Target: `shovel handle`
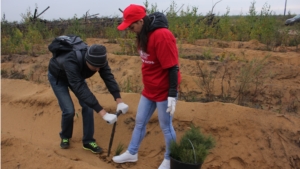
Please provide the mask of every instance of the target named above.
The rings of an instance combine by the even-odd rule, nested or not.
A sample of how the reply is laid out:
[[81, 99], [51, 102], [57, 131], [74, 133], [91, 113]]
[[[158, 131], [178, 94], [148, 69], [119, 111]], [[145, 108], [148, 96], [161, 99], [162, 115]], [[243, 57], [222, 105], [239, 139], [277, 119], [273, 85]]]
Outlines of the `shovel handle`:
[[[114, 136], [116, 125], [117, 122], [116, 121], [113, 125], [113, 126], [112, 130], [109, 144], [108, 153], [107, 157], [111, 156], [110, 155], [112, 145], [114, 137]], [[118, 116], [123, 113], [122, 112], [121, 110], [115, 113], [117, 116]]]
[[122, 112], [121, 110], [120, 110], [114, 114], [118, 115], [117, 116], [118, 116], [123, 113]]

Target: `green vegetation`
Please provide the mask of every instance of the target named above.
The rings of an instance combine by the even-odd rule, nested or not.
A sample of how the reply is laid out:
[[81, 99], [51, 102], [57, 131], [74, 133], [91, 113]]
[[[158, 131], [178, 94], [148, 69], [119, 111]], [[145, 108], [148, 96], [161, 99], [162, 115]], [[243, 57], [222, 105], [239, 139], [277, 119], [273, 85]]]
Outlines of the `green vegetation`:
[[[180, 42], [194, 43], [198, 39], [218, 39], [228, 41], [247, 41], [254, 39], [267, 45], [267, 49], [270, 50], [275, 46], [297, 46], [300, 42], [300, 37], [299, 33], [293, 36], [288, 35], [291, 30], [300, 31], [300, 23], [289, 27], [283, 25], [284, 21], [293, 15], [289, 14], [286, 16], [275, 15], [268, 4], [264, 5], [260, 12], [256, 11], [255, 2], [251, 2], [247, 15], [230, 16], [230, 8], [227, 8], [227, 12], [220, 16], [212, 15], [209, 10], [206, 15], [198, 14], [198, 8], [188, 6], [184, 8], [182, 5], [179, 9], [176, 2], [172, 1], [168, 10], [164, 11], [169, 21], [169, 28]], [[117, 31], [116, 26], [121, 22], [121, 18], [103, 18], [86, 20], [84, 16], [79, 20], [76, 15], [70, 19], [62, 21], [48, 21], [47, 23], [31, 20], [32, 13], [29, 8], [26, 13], [20, 15], [24, 18], [21, 23], [10, 23], [5, 20], [5, 15], [3, 15], [1, 26], [1, 44], [2, 54], [10, 54], [14, 53], [34, 55], [34, 49], [50, 38], [64, 34], [77, 34], [83, 39], [88, 37], [107, 38], [112, 43], [120, 43], [123, 51], [117, 54], [128, 54], [132, 55], [137, 54], [130, 50], [135, 47], [132, 41], [135, 37], [132, 33], [124, 33]], [[157, 4], [149, 4], [147, 0], [144, 4], [149, 14], [158, 10]]]
[[244, 63], [242, 68], [241, 66], [240, 72], [238, 78], [238, 94], [236, 98], [238, 100], [238, 104], [240, 105], [244, 105], [245, 103], [246, 97], [252, 96], [253, 98], [257, 96], [257, 94], [263, 91], [263, 84], [265, 77], [262, 77], [262, 71], [265, 67], [266, 61], [269, 56], [267, 56], [261, 59], [253, 59], [249, 62], [245, 64]]
[[[264, 81], [268, 73], [264, 72], [267, 58], [247, 60], [244, 51], [238, 54], [226, 51], [215, 57], [214, 50], [214, 43], [220, 48], [226, 48], [230, 45], [225, 41], [239, 41], [236, 43], [238, 48], [243, 47], [243, 42], [248, 41], [265, 44], [265, 47], [257, 47], [257, 50], [264, 50], [271, 51], [276, 48], [281, 52], [285, 52], [287, 47], [296, 46], [296, 51], [299, 51], [298, 47], [300, 43], [300, 23], [289, 26], [284, 25], [285, 19], [293, 17], [289, 12], [287, 16], [277, 15], [271, 11], [271, 7], [266, 3], [259, 12], [255, 6], [255, 1], [251, 2], [247, 13], [236, 16], [230, 16], [230, 8], [227, 8], [227, 13], [220, 15], [214, 15], [211, 11], [207, 11], [207, 14], [199, 14], [197, 7], [183, 6], [178, 6], [175, 1], [172, 1], [168, 9], [162, 12], [168, 17], [169, 28], [173, 33], [177, 39], [178, 48], [180, 57], [198, 60], [194, 72], [197, 76], [195, 81], [201, 91], [190, 89], [185, 86], [181, 87], [185, 92], [179, 91], [179, 99], [187, 101], [195, 101], [207, 102], [211, 101], [234, 102], [240, 105], [249, 106], [254, 106], [260, 103], [256, 99], [263, 94], [263, 90], [265, 86]], [[122, 18], [114, 17], [93, 18], [87, 19], [86, 15], [78, 19], [76, 15], [72, 18], [64, 20], [63, 19], [44, 22], [37, 20], [32, 20], [32, 14], [29, 9], [25, 14], [21, 14], [23, 20], [19, 23], [13, 22], [8, 22], [3, 14], [1, 25], [1, 54], [6, 56], [2, 58], [2, 63], [11, 58], [13, 54], [36, 56], [50, 53], [46, 48], [53, 38], [65, 34], [75, 34], [80, 36], [84, 40], [87, 38], [104, 38], [108, 40], [106, 43], [115, 43], [120, 45], [120, 50], [111, 52], [118, 55], [138, 55], [136, 48], [135, 39], [136, 35], [129, 31], [117, 31], [117, 25], [121, 22]], [[24, 79], [39, 82], [46, 78], [45, 74], [46, 68], [36, 66], [32, 67], [30, 71], [25, 73], [17, 66], [15, 66], [10, 70], [2, 69], [1, 74], [3, 78], [7, 78]], [[140, 84], [140, 78], [128, 76], [119, 81], [120, 88], [122, 92], [129, 92], [140, 93], [143, 87]], [[198, 39], [208, 39], [209, 41], [206, 48], [199, 50], [189, 56], [185, 56], [185, 43], [196, 44]], [[148, 14], [159, 11], [157, 4], [151, 4], [146, 0], [145, 4]], [[297, 111], [298, 105], [291, 99], [288, 111]], [[229, 62], [237, 65], [235, 70], [229, 68]], [[221, 86], [220, 91], [214, 86]], [[278, 103], [282, 103], [280, 97]], [[216, 85], [216, 83], [221, 83], [221, 85]]]
[[119, 143], [115, 151], [115, 156], [117, 156], [121, 154], [121, 152], [125, 149], [125, 145], [123, 143]]
[[200, 129], [192, 125], [190, 130], [187, 130], [180, 140], [179, 143], [174, 142], [176, 141], [171, 142], [170, 149], [170, 156], [176, 160], [180, 161], [184, 163], [197, 164], [203, 163], [208, 154], [210, 149], [212, 149], [215, 145], [215, 141], [213, 137], [204, 135], [205, 134], [201, 133]]

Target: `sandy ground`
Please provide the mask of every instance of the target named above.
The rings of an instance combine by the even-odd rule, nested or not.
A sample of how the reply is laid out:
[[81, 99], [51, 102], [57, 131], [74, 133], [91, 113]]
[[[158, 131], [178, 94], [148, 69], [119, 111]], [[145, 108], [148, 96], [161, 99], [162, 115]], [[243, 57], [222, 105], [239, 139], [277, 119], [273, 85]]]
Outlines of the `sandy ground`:
[[[106, 124], [95, 112], [95, 138], [97, 142], [105, 151], [99, 156], [83, 149], [81, 141], [82, 135], [82, 124], [79, 104], [73, 95], [77, 115], [74, 118], [74, 131], [70, 149], [63, 149], [59, 147], [60, 140], [59, 136], [61, 113], [56, 99], [46, 79], [47, 64], [51, 53], [34, 57], [23, 55], [1, 56], [1, 71], [12, 72], [23, 72], [28, 78], [20, 79], [2, 78], [1, 85], [1, 168], [6, 169], [97, 169], [131, 168], [136, 169], [156, 169], [163, 159], [164, 149], [163, 135], [158, 123], [157, 112], [153, 115], [147, 127], [147, 134], [141, 145], [138, 162], [134, 163], [116, 164], [111, 161], [118, 144], [128, 145], [134, 125], [136, 110], [140, 96], [139, 92], [141, 88], [140, 75], [140, 68], [141, 62], [139, 57], [113, 54], [121, 48], [115, 44], [106, 44], [109, 54], [109, 62], [116, 79], [123, 90], [121, 94], [123, 99], [130, 107], [128, 113], [118, 118], [115, 136], [111, 155], [107, 158], [107, 154], [112, 125]], [[300, 169], [300, 129], [299, 102], [300, 66], [300, 53], [290, 49], [268, 51], [257, 49], [261, 46], [257, 41], [244, 42], [226, 42], [220, 47], [219, 41], [198, 41], [195, 45], [184, 44], [179, 46], [183, 53], [194, 55], [211, 48], [214, 56], [220, 56], [224, 53], [235, 53], [248, 59], [270, 55], [269, 59], [266, 65], [268, 72], [264, 71], [262, 75], [272, 72], [272, 78], [268, 77], [265, 82], [265, 94], [256, 98], [260, 108], [251, 106], [247, 107], [238, 105], [234, 103], [225, 103], [217, 101], [207, 103], [178, 101], [173, 123], [179, 139], [192, 123], [201, 128], [203, 133], [212, 135], [216, 140], [216, 147], [211, 150], [202, 167], [204, 169]], [[190, 91], [201, 91], [194, 80], [197, 76], [195, 60], [180, 58], [183, 79], [181, 86], [182, 93]], [[117, 106], [112, 97], [106, 90], [98, 76], [94, 76], [86, 81], [101, 104], [110, 112], [114, 112]], [[233, 73], [242, 64], [235, 62], [229, 65]], [[88, 44], [106, 42], [102, 39], [88, 39]], [[215, 83], [216, 95], [220, 92], [220, 83]], [[288, 111], [292, 101], [296, 110]], [[125, 85], [129, 80], [131, 86]], [[278, 94], [281, 98], [279, 103]]]

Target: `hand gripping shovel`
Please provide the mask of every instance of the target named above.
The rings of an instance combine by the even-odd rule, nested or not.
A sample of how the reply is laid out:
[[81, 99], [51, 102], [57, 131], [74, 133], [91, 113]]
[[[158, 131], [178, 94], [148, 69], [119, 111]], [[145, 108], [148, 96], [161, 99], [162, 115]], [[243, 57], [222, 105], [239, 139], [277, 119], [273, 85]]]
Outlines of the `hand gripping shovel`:
[[[111, 156], [110, 155], [110, 153], [113, 141], [115, 130], [117, 122], [117, 120], [113, 125], [113, 126], [112, 130], [109, 144], [108, 153], [107, 157]], [[121, 112], [123, 111], [119, 111], [115, 114], [118, 116], [123, 113]]]

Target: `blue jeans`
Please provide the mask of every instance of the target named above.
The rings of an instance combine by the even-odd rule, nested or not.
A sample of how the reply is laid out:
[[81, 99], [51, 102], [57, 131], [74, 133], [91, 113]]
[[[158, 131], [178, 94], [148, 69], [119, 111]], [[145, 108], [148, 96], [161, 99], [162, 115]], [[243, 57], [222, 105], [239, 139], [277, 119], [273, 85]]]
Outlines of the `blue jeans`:
[[[48, 79], [56, 97], [57, 97], [60, 108], [62, 112], [61, 128], [61, 132], [59, 134], [62, 139], [65, 138], [72, 138], [73, 128], [73, 123], [75, 112], [74, 105], [69, 92], [69, 84], [61, 80], [56, 84], [57, 78], [52, 75], [48, 71]], [[81, 105], [82, 109], [83, 131], [83, 139], [82, 137], [83, 144], [86, 144], [90, 142], [94, 142], [96, 140], [93, 138], [94, 132], [94, 120], [93, 109], [89, 107], [81, 100], [79, 100], [79, 104]]]
[[151, 117], [157, 107], [158, 112], [158, 116], [160, 127], [162, 130], [164, 135], [166, 147], [166, 151], [164, 155], [165, 160], [166, 159], [170, 159], [170, 149], [169, 151], [170, 144], [172, 140], [176, 141], [176, 134], [172, 124], [172, 118], [169, 113], [166, 113], [168, 100], [167, 102], [167, 100], [160, 102], [155, 102], [150, 100], [143, 96], [141, 96], [136, 116], [136, 120], [135, 125], [130, 143], [128, 149], [128, 150], [131, 154], [135, 154], [137, 153], [140, 146], [141, 142], [145, 136], [146, 130], [146, 126]]

